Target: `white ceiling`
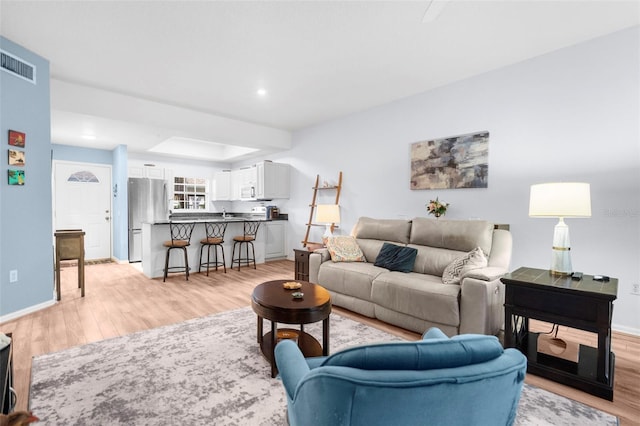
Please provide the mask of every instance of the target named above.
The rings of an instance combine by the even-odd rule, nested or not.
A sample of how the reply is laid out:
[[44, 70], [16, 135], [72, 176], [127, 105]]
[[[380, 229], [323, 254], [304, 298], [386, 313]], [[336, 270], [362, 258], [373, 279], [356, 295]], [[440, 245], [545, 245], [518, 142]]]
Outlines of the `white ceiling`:
[[[422, 21], [431, 1], [100, 1], [0, 1], [0, 34], [49, 60], [52, 83], [52, 142], [107, 149], [127, 143], [129, 152], [147, 152], [171, 137], [196, 139], [197, 158], [233, 162], [246, 156], [215, 145], [203, 150], [206, 142], [256, 149], [259, 155], [288, 148], [293, 130], [366, 109], [514, 63], [625, 28], [640, 24], [640, 1], [518, 1], [448, 1], [433, 21]], [[171, 155], [190, 156], [186, 147]], [[265, 97], [255, 95], [259, 87], [268, 90]], [[90, 133], [95, 139], [82, 138]]]

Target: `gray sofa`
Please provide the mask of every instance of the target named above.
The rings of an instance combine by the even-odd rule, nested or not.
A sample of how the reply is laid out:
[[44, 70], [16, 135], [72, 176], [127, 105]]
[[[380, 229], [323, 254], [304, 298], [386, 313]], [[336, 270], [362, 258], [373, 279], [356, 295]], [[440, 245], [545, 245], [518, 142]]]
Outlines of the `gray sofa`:
[[[327, 249], [319, 249], [310, 254], [310, 281], [320, 284], [331, 293], [333, 304], [370, 317], [420, 333], [431, 327], [437, 327], [450, 336], [467, 333], [497, 334], [502, 327], [504, 316], [503, 312], [504, 290], [500, 277], [508, 272], [512, 247], [511, 233], [504, 229], [496, 229], [492, 223], [476, 220], [455, 220], [416, 218], [412, 220], [387, 220], [361, 217], [351, 233], [356, 240], [366, 258], [367, 262], [333, 262]], [[374, 265], [384, 241], [417, 249], [417, 255], [412, 272], [406, 273], [388, 270]], [[488, 266], [466, 272], [461, 277], [460, 284], [444, 284], [441, 278], [447, 265], [476, 248], [480, 246], [488, 261]]]

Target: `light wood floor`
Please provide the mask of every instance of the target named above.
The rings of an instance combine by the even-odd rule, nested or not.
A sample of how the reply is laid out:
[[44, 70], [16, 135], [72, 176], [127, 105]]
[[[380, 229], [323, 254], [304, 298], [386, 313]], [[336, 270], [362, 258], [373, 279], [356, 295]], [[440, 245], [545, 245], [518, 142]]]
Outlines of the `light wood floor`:
[[[104, 339], [250, 305], [250, 296], [254, 286], [269, 279], [293, 279], [293, 262], [284, 260], [258, 265], [257, 269], [228, 270], [227, 275], [220, 271], [209, 276], [193, 273], [187, 283], [182, 275], [171, 276], [165, 284], [159, 279], [149, 280], [131, 264], [102, 264], [86, 266], [86, 297], [81, 298], [77, 286], [75, 267], [62, 267], [62, 301], [54, 306], [0, 325], [0, 331], [14, 333], [14, 386], [18, 394], [18, 409], [27, 409], [32, 357]], [[610, 402], [562, 385], [528, 374], [526, 382], [581, 402], [618, 416], [622, 425], [640, 425], [640, 338], [614, 332], [612, 344], [616, 357], [614, 401]], [[419, 335], [335, 307], [334, 312], [368, 324], [408, 339], [417, 339]], [[582, 341], [595, 347], [595, 336], [581, 331], [561, 329], [560, 336], [568, 340]], [[538, 328], [545, 329], [548, 325], [537, 323]]]

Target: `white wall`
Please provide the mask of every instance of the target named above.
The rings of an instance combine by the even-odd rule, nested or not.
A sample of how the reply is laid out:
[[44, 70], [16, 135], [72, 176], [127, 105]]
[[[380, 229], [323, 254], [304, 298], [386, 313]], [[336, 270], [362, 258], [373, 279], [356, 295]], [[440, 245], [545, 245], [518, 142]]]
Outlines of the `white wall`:
[[[528, 218], [528, 198], [530, 184], [554, 181], [583, 181], [591, 183], [593, 216], [589, 219], [567, 219], [571, 231], [573, 267], [587, 274], [603, 274], [619, 278], [618, 299], [615, 303], [613, 323], [616, 329], [640, 334], [640, 296], [630, 295], [632, 283], [640, 283], [640, 83], [640, 27], [623, 31], [376, 108], [295, 132], [292, 151], [272, 159], [292, 164], [292, 198], [280, 207], [289, 214], [289, 247], [301, 247], [312, 194], [311, 187], [317, 173], [324, 179], [335, 179], [341, 169], [344, 173], [344, 186], [341, 198], [342, 233], [347, 234], [360, 216], [387, 218], [426, 216], [425, 203], [437, 196], [451, 205], [446, 218], [458, 219], [479, 218], [510, 224], [514, 239], [512, 266], [549, 267], [554, 220]], [[485, 189], [428, 190], [414, 191], [409, 190], [409, 149], [412, 142], [473, 132], [483, 130], [490, 131], [489, 164], [489, 187]]]

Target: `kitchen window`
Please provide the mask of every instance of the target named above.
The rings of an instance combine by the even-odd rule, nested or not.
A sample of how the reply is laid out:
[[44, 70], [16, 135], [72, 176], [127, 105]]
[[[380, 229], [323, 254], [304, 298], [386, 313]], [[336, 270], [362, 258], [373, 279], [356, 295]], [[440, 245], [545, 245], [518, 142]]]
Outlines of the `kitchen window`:
[[200, 178], [178, 177], [174, 177], [174, 185], [173, 210], [206, 210], [209, 197], [208, 189], [209, 187], [209, 183], [208, 179]]

